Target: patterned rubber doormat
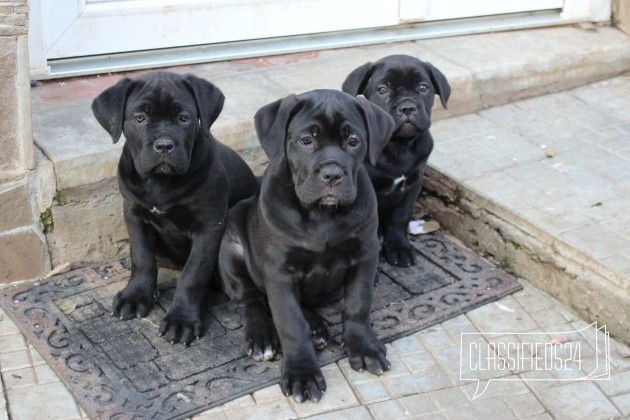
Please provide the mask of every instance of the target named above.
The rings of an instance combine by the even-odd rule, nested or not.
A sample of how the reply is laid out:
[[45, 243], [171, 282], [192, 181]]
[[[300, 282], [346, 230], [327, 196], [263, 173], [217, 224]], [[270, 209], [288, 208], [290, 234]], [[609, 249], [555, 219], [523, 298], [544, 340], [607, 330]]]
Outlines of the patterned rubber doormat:
[[[241, 324], [224, 295], [215, 292], [205, 315], [208, 328], [204, 337], [187, 348], [180, 344], [172, 345], [157, 335], [157, 328], [171, 300], [177, 272], [161, 271], [159, 282], [161, 296], [147, 318], [122, 321], [110, 316], [112, 296], [123, 287], [129, 276], [128, 262], [123, 260], [82, 268], [45, 280], [3, 290], [0, 294], [0, 303], [32, 344], [62, 379], [86, 412], [92, 419], [167, 418], [185, 418], [278, 382], [281, 361], [256, 362], [245, 356]], [[521, 289], [516, 279], [440, 234], [431, 234], [415, 238], [413, 242], [418, 254], [416, 267], [403, 269], [381, 264], [372, 310], [372, 320], [378, 336], [385, 342], [390, 342]], [[321, 313], [328, 323], [331, 339], [328, 347], [319, 353], [321, 364], [325, 366], [346, 356], [339, 342], [341, 332], [340, 303], [322, 309]]]

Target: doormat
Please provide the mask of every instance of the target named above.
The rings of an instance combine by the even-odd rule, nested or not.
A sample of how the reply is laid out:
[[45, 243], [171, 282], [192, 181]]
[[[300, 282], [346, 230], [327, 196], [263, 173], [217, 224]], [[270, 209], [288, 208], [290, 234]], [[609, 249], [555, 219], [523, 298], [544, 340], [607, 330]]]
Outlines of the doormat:
[[[158, 335], [158, 326], [173, 296], [177, 272], [160, 269], [160, 298], [146, 318], [122, 321], [110, 315], [113, 295], [125, 285], [130, 273], [128, 259], [94, 265], [36, 282], [1, 290], [0, 303], [27, 338], [59, 376], [88, 415], [94, 419], [127, 419], [131, 418], [174, 419], [185, 418], [279, 382], [281, 361], [256, 362], [245, 356], [241, 323], [224, 294], [214, 292], [205, 312], [207, 330], [204, 336], [187, 348], [180, 344], [172, 345]], [[373, 301], [371, 318], [378, 337], [386, 343], [408, 335], [521, 289], [516, 279], [439, 233], [413, 238], [417, 265], [410, 268], [396, 268], [381, 262]], [[328, 347], [317, 355], [324, 366], [346, 356], [341, 344], [341, 303], [323, 307], [320, 313], [328, 324], [331, 338]]]

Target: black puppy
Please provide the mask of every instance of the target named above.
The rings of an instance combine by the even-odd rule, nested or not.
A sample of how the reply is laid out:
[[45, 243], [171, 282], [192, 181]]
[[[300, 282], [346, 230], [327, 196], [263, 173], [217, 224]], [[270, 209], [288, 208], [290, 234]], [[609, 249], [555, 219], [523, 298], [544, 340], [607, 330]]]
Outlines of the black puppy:
[[255, 360], [270, 360], [278, 350], [275, 326], [283, 352], [281, 390], [299, 402], [308, 399], [318, 402], [326, 387], [311, 339], [320, 347], [326, 346], [328, 334], [322, 320], [312, 309], [344, 297], [343, 336], [352, 367], [357, 370], [365, 369], [374, 374], [381, 374], [390, 367], [385, 350], [372, 329], [369, 315], [378, 260], [377, 211], [376, 198], [363, 162], [366, 156], [373, 164], [393, 130], [393, 122], [390, 116], [363, 98], [358, 99], [339, 91], [315, 90], [297, 96], [293, 95], [264, 106], [255, 114], [255, 126], [262, 146], [271, 161], [263, 176], [260, 194], [240, 203], [230, 210], [227, 227], [221, 244], [219, 267], [224, 289], [236, 303], [242, 318], [248, 350]]
[[431, 114], [435, 94], [439, 95], [445, 109], [450, 93], [450, 87], [444, 75], [429, 63], [423, 62], [413, 57], [404, 55], [392, 55], [371, 63], [360, 66], [348, 75], [342, 86], [343, 91], [355, 95], [362, 95], [389, 113], [395, 120], [395, 130], [388, 144], [376, 163], [366, 162], [366, 166], [377, 194], [379, 210], [379, 229], [383, 239], [383, 250], [386, 260], [393, 265], [405, 267], [415, 264], [411, 245], [406, 235], [408, 225], [412, 217], [414, 206], [422, 187], [425, 166], [433, 147], [433, 140], [430, 134]]
[[126, 140], [118, 166], [119, 187], [124, 199], [124, 217], [130, 239], [131, 257], [131, 277], [126, 287], [115, 295], [112, 314], [126, 320], [147, 315], [157, 296], [157, 264], [181, 270], [172, 304], [158, 330], [170, 341], [188, 343], [203, 334], [200, 308], [214, 272], [228, 208], [241, 199], [251, 196], [257, 192], [258, 184], [247, 164], [232, 150], [215, 140], [208, 130], [223, 108], [224, 97], [220, 90], [208, 81], [191, 75], [184, 76], [165, 72], [155, 72], [134, 79], [125, 78], [103, 92], [93, 101], [92, 108], [97, 120], [110, 134], [115, 144], [123, 133]]

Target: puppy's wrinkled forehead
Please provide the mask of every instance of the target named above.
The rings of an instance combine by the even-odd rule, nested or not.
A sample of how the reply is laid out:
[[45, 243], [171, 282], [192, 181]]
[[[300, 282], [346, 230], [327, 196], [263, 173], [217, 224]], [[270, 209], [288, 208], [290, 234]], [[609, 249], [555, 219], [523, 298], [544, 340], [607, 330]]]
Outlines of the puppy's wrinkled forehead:
[[189, 91], [183, 83], [175, 81], [166, 77], [152, 77], [154, 78], [141, 79], [140, 87], [133, 92], [129, 99], [129, 104], [133, 106], [134, 110], [141, 110], [147, 112], [155, 112], [166, 111], [177, 112], [183, 109], [187, 109], [194, 108], [195, 99], [192, 92]]
[[386, 68], [382, 75], [374, 81], [376, 85], [384, 84], [393, 87], [403, 87], [409, 89], [414, 89], [420, 82], [430, 82], [430, 75], [421, 68], [411, 65], [406, 65], [404, 66]]
[[337, 97], [330, 95], [320, 95], [314, 98], [306, 98], [303, 102], [303, 106], [294, 117], [291, 122], [290, 127], [297, 130], [302, 130], [312, 126], [317, 126], [320, 130], [331, 131], [331, 133], [335, 133], [348, 126], [356, 128], [356, 121], [362, 121], [361, 115], [356, 104], [349, 98]]

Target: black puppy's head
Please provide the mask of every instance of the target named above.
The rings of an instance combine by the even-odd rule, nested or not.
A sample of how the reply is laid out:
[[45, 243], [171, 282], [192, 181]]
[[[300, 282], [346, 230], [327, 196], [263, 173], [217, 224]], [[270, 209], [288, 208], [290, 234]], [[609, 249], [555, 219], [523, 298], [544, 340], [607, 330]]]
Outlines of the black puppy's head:
[[431, 111], [434, 101], [434, 95], [438, 94], [445, 109], [450, 93], [450, 86], [445, 76], [431, 64], [406, 55], [392, 55], [383, 58], [373, 63], [367, 63], [352, 71], [345, 80], [342, 87], [343, 91], [353, 95], [363, 95], [371, 101], [386, 111], [394, 118], [395, 126], [394, 137], [412, 139], [424, 133], [430, 128], [431, 120]]
[[255, 125], [261, 145], [273, 163], [284, 159], [289, 168], [297, 197], [304, 207], [347, 206], [354, 202], [357, 192], [357, 177], [360, 166], [366, 157], [374, 163], [386, 144], [393, 130], [393, 121], [389, 115], [363, 98], [356, 98], [342, 92], [333, 90], [313, 90], [300, 95], [292, 95], [262, 107], [255, 115]]
[[172, 176], [184, 174], [188, 170], [193, 154], [193, 147], [197, 138], [208, 139], [210, 125], [215, 121], [223, 107], [224, 97], [220, 90], [208, 81], [192, 75], [182, 75], [166, 72], [153, 72], [134, 79], [124, 78], [115, 85], [107, 89], [93, 100], [92, 109], [97, 120], [110, 134], [115, 144], [123, 133], [132, 156], [135, 168], [140, 175], [144, 177], [154, 174]]

